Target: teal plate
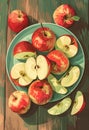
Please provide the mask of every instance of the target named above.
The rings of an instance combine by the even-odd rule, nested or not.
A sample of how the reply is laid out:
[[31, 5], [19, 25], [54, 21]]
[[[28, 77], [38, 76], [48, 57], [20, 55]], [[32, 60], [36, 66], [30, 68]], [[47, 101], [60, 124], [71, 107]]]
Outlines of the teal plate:
[[[57, 38], [62, 35], [64, 34], [68, 34], [73, 35], [76, 39], [78, 43], [79, 47], [79, 48], [78, 52], [76, 56], [70, 59], [70, 63], [73, 65], [78, 65], [80, 67], [80, 71], [81, 73], [79, 78], [77, 82], [72, 86], [68, 88], [68, 92], [66, 94], [62, 95], [63, 94], [58, 94], [54, 92], [54, 94], [50, 102], [52, 102], [60, 100], [67, 96], [74, 91], [75, 88], [77, 87], [81, 80], [84, 72], [85, 64], [85, 58], [82, 46], [81, 45], [81, 44], [77, 38], [72, 32], [65, 28], [57, 25], [53, 23], [43, 23], [43, 26], [48, 27], [52, 30], [53, 30], [56, 35]], [[39, 22], [38, 24], [35, 24], [30, 26], [23, 30], [15, 36], [11, 43], [10, 44], [10, 45], [7, 51], [6, 60], [6, 68], [7, 74], [12, 85], [16, 90], [22, 90], [27, 92], [27, 88], [22, 88], [18, 86], [15, 85], [12, 81], [10, 77], [10, 71], [13, 65], [17, 63], [18, 62], [20, 62], [14, 58], [13, 55], [13, 49], [15, 45], [19, 42], [24, 40], [29, 41], [31, 41], [31, 38], [34, 31], [41, 26]], [[57, 77], [60, 78], [60, 77], [61, 76]]]

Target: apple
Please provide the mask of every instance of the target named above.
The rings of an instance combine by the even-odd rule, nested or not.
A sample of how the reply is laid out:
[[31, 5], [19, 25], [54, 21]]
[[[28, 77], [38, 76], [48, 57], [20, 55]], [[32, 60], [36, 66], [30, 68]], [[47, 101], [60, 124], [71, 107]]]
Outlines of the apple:
[[62, 74], [63, 73], [68, 69], [69, 65], [69, 59], [67, 57], [62, 51], [58, 50], [51, 50], [53, 51], [49, 52], [47, 56], [50, 61], [51, 61], [52, 65], [52, 73], [57, 74]]
[[71, 86], [75, 83], [76, 83], [79, 78], [80, 74], [80, 68], [77, 66], [72, 66], [67, 72], [61, 79], [61, 85], [65, 87], [70, 87]]
[[60, 102], [48, 109], [48, 113], [51, 115], [58, 115], [62, 114], [67, 111], [70, 107], [72, 102], [71, 98], [67, 97], [63, 99], [60, 101]]
[[85, 103], [86, 105], [83, 93], [81, 91], [77, 91], [75, 97], [72, 109], [71, 111], [71, 115], [79, 114], [85, 107]]
[[31, 101], [29, 97], [26, 92], [22, 91], [14, 91], [9, 97], [8, 103], [9, 107], [11, 110], [12, 111], [18, 114], [24, 114], [30, 109], [31, 105]]
[[8, 19], [8, 25], [11, 30], [17, 33], [24, 29], [25, 28], [29, 25], [29, 19], [27, 15], [25, 15], [27, 14], [20, 10], [15, 9], [17, 10], [14, 10], [9, 14]]
[[51, 100], [53, 93], [52, 87], [50, 85], [46, 80], [36, 80], [32, 82], [28, 89], [28, 94], [33, 103], [40, 105], [42, 105], [46, 104]]
[[56, 93], [62, 94], [66, 94], [68, 90], [64, 87], [61, 85], [60, 80], [58, 80], [55, 78], [56, 77], [51, 74], [49, 74], [48, 78], [47, 76], [48, 81], [52, 88]]
[[25, 64], [25, 70], [28, 77], [34, 80], [34, 79], [38, 78], [37, 77], [41, 80], [45, 79], [50, 73], [51, 69], [51, 64], [49, 60], [46, 56], [40, 55], [39, 54], [36, 58], [32, 57], [28, 58]]
[[36, 29], [33, 34], [32, 37], [32, 43], [34, 47], [38, 50], [42, 52], [44, 52], [47, 51], [45, 52], [52, 50], [54, 47], [54, 45], [56, 41], [56, 36], [52, 30], [50, 28], [46, 27], [41, 27], [37, 29]]
[[29, 58], [27, 57], [36, 56], [36, 51], [32, 44], [30, 42], [26, 41], [22, 41], [18, 42], [14, 47], [13, 50], [13, 54], [14, 58], [23, 60]]
[[79, 17], [77, 16], [76, 15], [74, 8], [68, 4], [63, 4], [61, 5], [54, 10], [53, 17], [55, 23], [62, 26], [66, 28], [69, 28], [74, 22], [75, 21], [79, 21]]
[[57, 39], [55, 46], [55, 48], [60, 50], [64, 52], [68, 58], [74, 57], [77, 53], [78, 51], [78, 44], [75, 38], [71, 35], [66, 34], [61, 36]]
[[22, 62], [14, 64], [12, 68], [11, 67], [10, 76], [12, 80], [16, 85], [25, 87], [26, 86], [30, 84], [33, 80], [34, 79], [29, 78], [26, 73], [25, 70], [25, 63]]

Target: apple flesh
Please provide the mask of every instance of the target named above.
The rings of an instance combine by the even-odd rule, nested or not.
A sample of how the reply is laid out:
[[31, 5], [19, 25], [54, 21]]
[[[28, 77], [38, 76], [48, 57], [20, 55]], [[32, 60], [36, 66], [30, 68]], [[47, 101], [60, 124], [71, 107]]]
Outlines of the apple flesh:
[[54, 77], [51, 73], [47, 78], [49, 83], [54, 91], [57, 93], [62, 94], [66, 94], [67, 93], [67, 89], [61, 85], [60, 81], [55, 78], [55, 75]]
[[41, 27], [36, 30], [35, 31], [32, 36], [32, 43], [34, 47], [38, 50], [43, 52], [52, 50], [54, 47], [54, 45], [56, 41], [56, 36], [53, 31], [49, 28], [45, 27], [41, 28], [43, 27]]
[[58, 115], [62, 114], [67, 111], [70, 107], [72, 102], [71, 98], [67, 97], [68, 98], [65, 98], [58, 103], [52, 107], [48, 109], [48, 113], [51, 115]]
[[66, 71], [68, 72], [61, 78], [61, 85], [65, 87], [69, 87], [73, 85], [75, 83], [76, 83], [79, 78], [80, 74], [80, 68], [77, 66], [73, 66], [68, 70], [70, 71]]
[[36, 56], [36, 51], [32, 44], [30, 42], [26, 41], [22, 41], [20, 42], [19, 42], [14, 46], [13, 50], [13, 54], [14, 58], [22, 60], [26, 59], [32, 56]]
[[10, 95], [8, 103], [10, 109], [14, 112], [18, 114], [24, 114], [30, 109], [31, 105], [31, 101], [29, 97], [26, 92], [22, 91], [15, 91]]
[[57, 74], [62, 74], [63, 73], [68, 69], [69, 65], [69, 59], [67, 57], [62, 51], [58, 50], [54, 50], [50, 52], [49, 53], [47, 56], [50, 61], [51, 61], [52, 65], [52, 73]]
[[77, 53], [78, 51], [78, 44], [75, 38], [71, 35], [66, 34], [61, 36], [57, 39], [55, 46], [55, 48], [60, 50], [64, 52], [68, 58], [74, 57]]
[[10, 74], [10, 76], [12, 80], [16, 85], [25, 87], [26, 86], [30, 84], [33, 80], [27, 76], [27, 74], [25, 72], [25, 63], [20, 62], [20, 63], [15, 64], [12, 68]]
[[30, 86], [29, 86], [28, 90], [28, 94], [33, 103], [40, 105], [42, 105], [46, 104], [51, 100], [53, 93], [52, 87], [50, 85], [46, 80], [35, 80], [35, 82], [34, 80]]
[[[79, 19], [79, 17], [75, 16], [77, 17], [73, 17], [76, 15], [75, 11], [72, 6], [71, 6], [68, 4], [63, 4], [61, 5], [55, 9], [55, 10], [53, 14], [53, 18], [55, 23], [62, 26], [66, 28], [68, 28], [75, 22], [73, 21], [78, 21]], [[74, 18], [78, 17], [77, 18], [77, 19]]]
[[29, 19], [27, 15], [25, 15], [27, 14], [20, 10], [14, 10], [9, 14], [8, 19], [8, 25], [11, 30], [17, 33], [24, 29], [25, 28], [29, 25]]
[[33, 57], [28, 58], [25, 64], [25, 70], [29, 78], [34, 79], [38, 78], [37, 77], [41, 80], [45, 79], [49, 74], [51, 70], [51, 66], [50, 62], [46, 56], [40, 55], [36, 57], [36, 59]]
[[81, 91], [77, 91], [77, 93], [76, 93], [73, 105], [71, 112], [71, 115], [74, 115], [80, 113], [85, 107], [85, 101], [83, 93]]

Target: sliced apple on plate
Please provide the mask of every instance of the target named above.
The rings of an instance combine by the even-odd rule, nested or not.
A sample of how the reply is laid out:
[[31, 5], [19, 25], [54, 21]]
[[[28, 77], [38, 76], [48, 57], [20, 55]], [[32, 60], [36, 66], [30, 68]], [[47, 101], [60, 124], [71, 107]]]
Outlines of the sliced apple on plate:
[[71, 98], [67, 97], [65, 98], [58, 103], [52, 107], [48, 109], [48, 113], [51, 115], [58, 115], [62, 114], [67, 111], [70, 107], [72, 102]]
[[49, 83], [50, 83], [50, 84], [52, 88], [56, 93], [65, 94], [67, 93], [67, 89], [60, 84], [60, 81], [55, 78], [55, 75], [54, 77], [51, 73], [47, 78]]
[[77, 93], [76, 93], [73, 105], [71, 112], [71, 115], [74, 115], [79, 113], [84, 109], [85, 105], [85, 101], [83, 93], [81, 91], [77, 91]]
[[72, 66], [67, 72], [64, 76], [64, 77], [61, 78], [61, 85], [65, 87], [69, 87], [73, 85], [75, 83], [76, 83], [79, 78], [80, 74], [80, 68], [77, 66]]
[[51, 70], [51, 64], [49, 60], [47, 59], [49, 58], [44, 57], [46, 56], [40, 55], [35, 58], [33, 57], [28, 58], [25, 64], [25, 70], [29, 78], [30, 77], [32, 79], [36, 79], [37, 77], [41, 80], [45, 79], [49, 74]]
[[75, 38], [71, 35], [66, 34], [61, 36], [57, 39], [55, 46], [55, 48], [60, 50], [64, 52], [68, 58], [74, 57], [77, 53], [78, 51], [78, 44]]
[[[25, 72], [25, 63], [21, 62], [16, 64], [12, 67], [10, 74], [11, 78], [13, 82], [18, 84], [20, 86], [26, 86], [30, 84], [33, 80], [27, 76], [27, 74]], [[16, 81], [17, 81], [17, 82], [16, 83]]]

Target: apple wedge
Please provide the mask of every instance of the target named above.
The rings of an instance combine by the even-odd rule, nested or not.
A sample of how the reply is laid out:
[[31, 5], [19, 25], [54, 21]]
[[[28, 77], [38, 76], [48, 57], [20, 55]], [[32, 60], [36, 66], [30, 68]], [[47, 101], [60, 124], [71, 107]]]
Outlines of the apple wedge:
[[25, 64], [25, 69], [26, 73], [28, 76], [29, 77], [32, 79], [36, 79], [37, 77], [41, 80], [45, 79], [49, 74], [51, 69], [51, 65], [49, 61], [45, 56], [41, 55], [40, 55], [38, 56], [37, 57], [37, 58], [32, 57], [28, 58]]
[[64, 35], [59, 37], [56, 42], [55, 47], [55, 48], [60, 50], [64, 52], [68, 58], [74, 57], [77, 53], [78, 51], [78, 44], [75, 38], [71, 35], [66, 34]]
[[52, 115], [58, 115], [62, 114], [68, 110], [71, 105], [72, 101], [71, 98], [67, 97], [68, 98], [65, 98], [55, 105], [49, 109], [48, 108], [48, 113]]
[[85, 102], [83, 94], [81, 91], [77, 91], [77, 93], [76, 93], [73, 105], [71, 112], [71, 115], [74, 115], [79, 113], [83, 110], [85, 106]]
[[57, 93], [62, 94], [66, 94], [67, 93], [67, 89], [61, 85], [59, 80], [57, 80], [51, 73], [47, 78], [49, 83], [50, 83], [51, 86], [53, 90]]
[[[20, 62], [20, 63], [15, 64], [12, 68], [10, 74], [11, 78], [13, 82], [16, 83], [17, 80], [19, 86], [26, 86], [30, 84], [33, 80], [26, 75], [25, 70], [25, 63]], [[15, 81], [16, 82], [14, 82], [14, 81]]]
[[80, 74], [80, 68], [78, 66], [74, 66], [70, 68], [68, 72], [67, 70], [67, 72], [64, 76], [64, 77], [61, 78], [61, 85], [65, 87], [69, 87], [73, 85], [75, 83], [76, 83], [79, 78]]

